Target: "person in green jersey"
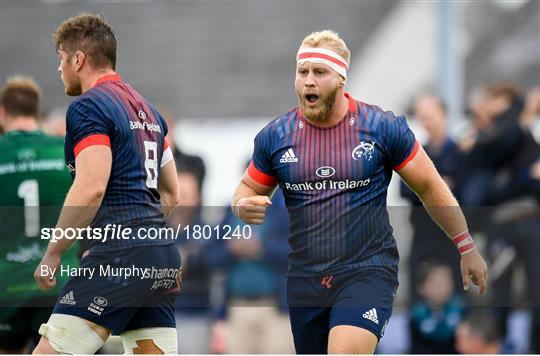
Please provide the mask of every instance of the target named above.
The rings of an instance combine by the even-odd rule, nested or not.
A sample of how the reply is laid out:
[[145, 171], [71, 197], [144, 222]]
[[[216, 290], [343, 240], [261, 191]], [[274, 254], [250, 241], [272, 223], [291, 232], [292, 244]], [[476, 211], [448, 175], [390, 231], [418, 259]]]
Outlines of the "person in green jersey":
[[[5, 133], [0, 138], [0, 290], [0, 352], [14, 353], [27, 351], [26, 346], [33, 347], [39, 340], [38, 330], [41, 324], [47, 321], [59, 291], [64, 281], [60, 279], [56, 288], [46, 292], [39, 291], [34, 279], [34, 270], [41, 259], [47, 246], [48, 240], [41, 239], [41, 228], [54, 226], [72, 180], [64, 162], [63, 138], [47, 136], [39, 128], [38, 117], [41, 91], [34, 79], [22, 77], [10, 78], [0, 92], [0, 125]], [[76, 267], [79, 263], [79, 249], [76, 245], [63, 255], [62, 263]]]

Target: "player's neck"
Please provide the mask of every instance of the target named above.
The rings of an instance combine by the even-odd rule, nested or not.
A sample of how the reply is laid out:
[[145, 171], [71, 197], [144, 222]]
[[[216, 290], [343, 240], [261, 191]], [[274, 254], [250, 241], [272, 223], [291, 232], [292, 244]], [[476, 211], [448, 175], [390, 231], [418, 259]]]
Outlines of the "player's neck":
[[344, 89], [341, 89], [336, 96], [336, 100], [329, 114], [325, 120], [317, 121], [313, 121], [309, 120], [310, 124], [321, 127], [330, 127], [334, 126], [339, 123], [343, 119], [346, 114], [348, 110], [348, 99], [345, 95]]
[[101, 69], [94, 71], [87, 76], [86, 76], [84, 80], [82, 80], [81, 85], [82, 93], [83, 93], [92, 88], [100, 78], [109, 75], [115, 75], [116, 73], [115, 71], [109, 68], [105, 68], [107, 69]]
[[39, 129], [38, 123], [35, 117], [29, 116], [21, 116], [7, 120], [4, 126], [4, 129], [6, 133], [14, 131], [35, 131]]

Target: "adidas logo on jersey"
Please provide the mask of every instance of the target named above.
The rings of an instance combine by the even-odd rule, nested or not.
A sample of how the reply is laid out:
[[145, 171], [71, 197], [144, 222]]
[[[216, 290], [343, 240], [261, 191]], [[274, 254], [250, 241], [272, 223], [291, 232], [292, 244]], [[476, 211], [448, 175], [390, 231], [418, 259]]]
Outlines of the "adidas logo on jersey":
[[63, 304], [74, 305], [76, 304], [76, 302], [74, 298], [73, 291], [70, 291], [60, 299], [59, 304]]
[[280, 160], [280, 163], [294, 163], [298, 162], [298, 158], [296, 157], [292, 148], [289, 148], [282, 156]]
[[363, 316], [366, 319], [370, 320], [375, 323], [378, 324], [379, 324], [377, 313], [375, 308], [372, 308], [372, 309], [364, 313]]

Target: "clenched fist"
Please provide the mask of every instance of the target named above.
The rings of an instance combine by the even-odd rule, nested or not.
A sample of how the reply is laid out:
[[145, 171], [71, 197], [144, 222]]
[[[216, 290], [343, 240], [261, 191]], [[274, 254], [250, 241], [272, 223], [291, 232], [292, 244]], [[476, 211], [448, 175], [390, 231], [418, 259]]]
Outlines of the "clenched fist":
[[246, 197], [239, 199], [235, 206], [232, 207], [236, 215], [247, 224], [262, 224], [264, 221], [267, 208], [272, 204], [269, 197], [265, 195], [255, 195], [257, 196]]
[[462, 256], [460, 265], [464, 290], [469, 290], [469, 279], [475, 285], [479, 286], [478, 295], [482, 295], [486, 289], [488, 276], [487, 265], [483, 258], [477, 250], [476, 250]]

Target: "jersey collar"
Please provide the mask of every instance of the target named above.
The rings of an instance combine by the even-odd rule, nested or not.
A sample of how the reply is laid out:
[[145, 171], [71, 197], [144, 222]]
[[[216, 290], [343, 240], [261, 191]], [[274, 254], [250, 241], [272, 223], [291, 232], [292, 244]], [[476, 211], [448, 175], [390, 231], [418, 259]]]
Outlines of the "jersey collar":
[[115, 73], [115, 74], [106, 75], [101, 77], [97, 80], [93, 86], [94, 87], [101, 84], [105, 82], [112, 81], [117, 81], [121, 82], [122, 81], [121, 76]]
[[344, 94], [347, 99], [348, 99], [349, 107], [349, 113], [353, 115], [355, 115], [357, 112], [357, 106], [356, 101], [355, 99], [351, 97], [349, 93], [345, 92]]
[[35, 130], [15, 130], [9, 131], [4, 134], [4, 137], [22, 135], [43, 135], [44, 133], [41, 129], [37, 129]]

